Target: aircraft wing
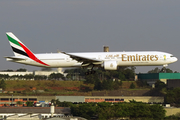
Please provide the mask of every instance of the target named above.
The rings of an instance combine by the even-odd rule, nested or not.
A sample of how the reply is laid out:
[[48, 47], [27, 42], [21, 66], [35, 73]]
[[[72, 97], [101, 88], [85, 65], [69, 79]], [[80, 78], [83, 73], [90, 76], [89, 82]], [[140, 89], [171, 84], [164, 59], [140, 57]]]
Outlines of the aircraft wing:
[[60, 52], [70, 56], [71, 58], [79, 62], [82, 62], [82, 64], [92, 64], [90, 63], [95, 64], [100, 64], [104, 62], [102, 60], [94, 59], [86, 57], [76, 55], [64, 52]]

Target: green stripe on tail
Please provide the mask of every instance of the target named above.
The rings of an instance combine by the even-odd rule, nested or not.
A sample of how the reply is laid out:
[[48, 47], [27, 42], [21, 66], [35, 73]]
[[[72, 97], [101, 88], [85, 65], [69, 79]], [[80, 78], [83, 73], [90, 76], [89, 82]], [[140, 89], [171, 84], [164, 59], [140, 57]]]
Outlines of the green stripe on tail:
[[9, 41], [21, 47], [23, 47], [17, 42], [19, 41], [14, 40], [14, 39], [7, 35]]

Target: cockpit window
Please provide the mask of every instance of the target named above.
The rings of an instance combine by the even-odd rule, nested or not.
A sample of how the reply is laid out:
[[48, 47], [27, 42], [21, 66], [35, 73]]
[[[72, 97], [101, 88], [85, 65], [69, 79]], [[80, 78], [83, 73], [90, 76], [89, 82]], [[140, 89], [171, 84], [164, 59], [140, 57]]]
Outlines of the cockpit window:
[[174, 57], [172, 54], [170, 57]]

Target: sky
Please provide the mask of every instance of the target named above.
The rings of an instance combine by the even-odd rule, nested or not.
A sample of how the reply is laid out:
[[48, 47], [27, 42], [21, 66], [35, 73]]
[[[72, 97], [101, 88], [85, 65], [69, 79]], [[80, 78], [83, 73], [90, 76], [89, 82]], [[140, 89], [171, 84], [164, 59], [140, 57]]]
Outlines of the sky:
[[[57, 50], [69, 52], [99, 52], [103, 51], [103, 46], [105, 45], [109, 46], [109, 51], [161, 51], [170, 53], [180, 59], [179, 49], [180, 43], [180, 6], [180, 0], [169, 1], [171, 0], [0, 0], [0, 42], [1, 40], [0, 49], [0, 70], [25, 68], [29, 71], [36, 70], [41, 70], [41, 68], [9, 62], [5, 60], [4, 56], [12, 56], [13, 53], [5, 33], [8, 32], [13, 32], [33, 53], [46, 53], [57, 52]], [[144, 66], [142, 67], [136, 67], [136, 73], [140, 72], [143, 73], [155, 68], [157, 66]], [[168, 66], [171, 70], [180, 72], [180, 60]]]

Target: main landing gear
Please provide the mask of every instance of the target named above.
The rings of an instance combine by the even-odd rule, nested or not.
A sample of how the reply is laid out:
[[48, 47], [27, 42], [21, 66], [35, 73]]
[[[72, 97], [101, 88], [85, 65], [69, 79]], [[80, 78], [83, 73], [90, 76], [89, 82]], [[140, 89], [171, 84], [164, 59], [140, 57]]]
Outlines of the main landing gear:
[[87, 72], [85, 72], [85, 75], [89, 75], [97, 73], [95, 72], [97, 71], [93, 70], [94, 65], [93, 64], [88, 66], [90, 69], [89, 68]]

